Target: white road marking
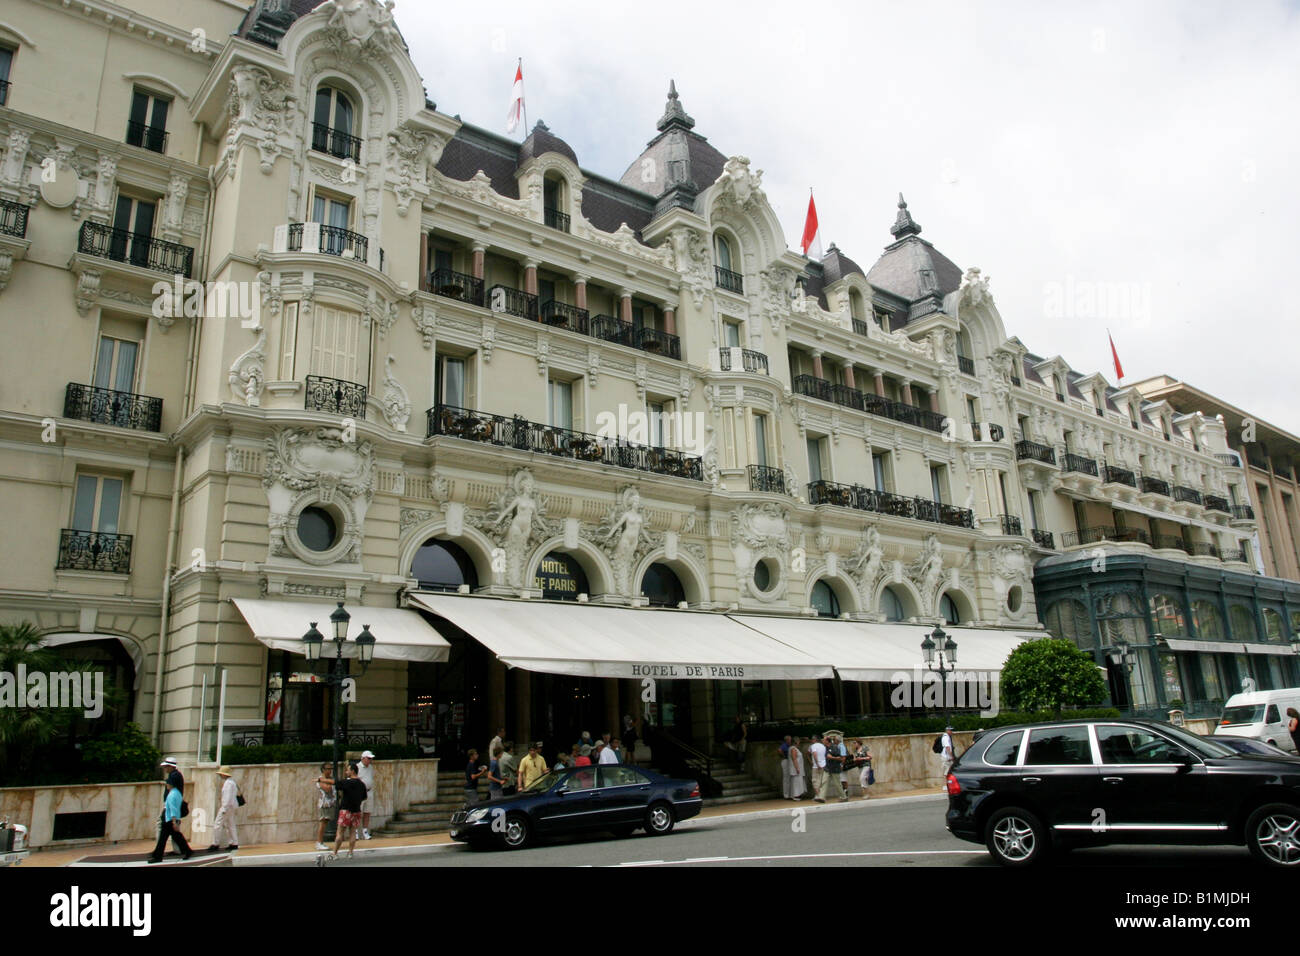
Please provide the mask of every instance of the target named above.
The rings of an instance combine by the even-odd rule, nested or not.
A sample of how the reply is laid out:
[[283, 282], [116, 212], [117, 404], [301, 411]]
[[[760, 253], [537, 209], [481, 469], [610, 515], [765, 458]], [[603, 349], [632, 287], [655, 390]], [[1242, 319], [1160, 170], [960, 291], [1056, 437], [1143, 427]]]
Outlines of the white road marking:
[[726, 856], [695, 858], [673, 861], [658, 860], [648, 861], [627, 861], [615, 865], [619, 866], [645, 866], [678, 865], [705, 862], [744, 862], [778, 860], [856, 857], [907, 856], [948, 855], [983, 855], [984, 850], [920, 850], [916, 851], [866, 851], [776, 855], [731, 857]]

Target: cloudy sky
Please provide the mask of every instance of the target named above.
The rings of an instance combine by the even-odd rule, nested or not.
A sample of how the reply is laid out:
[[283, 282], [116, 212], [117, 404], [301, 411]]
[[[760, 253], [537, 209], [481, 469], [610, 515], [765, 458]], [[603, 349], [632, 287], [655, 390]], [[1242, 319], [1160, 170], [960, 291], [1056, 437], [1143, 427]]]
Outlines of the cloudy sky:
[[1029, 3], [765, 4], [491, 3], [450, 17], [442, 3], [402, 0], [394, 12], [438, 109], [503, 134], [516, 57], [523, 58], [529, 122], [541, 118], [573, 147], [583, 168], [617, 179], [655, 133], [670, 76], [701, 133], [726, 155], [747, 155], [759, 169], [792, 249], [798, 246], [810, 186], [815, 188], [823, 236], [868, 270], [887, 241], [900, 190], [927, 238], [961, 267], [978, 266], [986, 273], [1008, 331], [1040, 355], [1060, 354], [1076, 369], [1114, 375], [1105, 333], [1111, 329], [1129, 383], [1161, 372], [1177, 376], [1293, 433], [1300, 433], [1297, 308], [1285, 285], [1300, 261], [1300, 123], [1300, 8], [1276, 2]]

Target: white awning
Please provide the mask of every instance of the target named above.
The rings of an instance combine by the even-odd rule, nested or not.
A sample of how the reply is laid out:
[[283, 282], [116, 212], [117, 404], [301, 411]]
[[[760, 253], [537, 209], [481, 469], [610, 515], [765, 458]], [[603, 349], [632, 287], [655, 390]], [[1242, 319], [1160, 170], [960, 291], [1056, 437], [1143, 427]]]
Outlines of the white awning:
[[[348, 639], [344, 647], [344, 657], [357, 658], [355, 639], [367, 624], [376, 639], [374, 659], [426, 662], [447, 661], [450, 651], [450, 644], [415, 610], [354, 605], [344, 607], [351, 616]], [[332, 635], [329, 617], [338, 605], [327, 603], [247, 599], [237, 597], [234, 602], [258, 640], [273, 649], [300, 654], [304, 651], [302, 637], [313, 621], [326, 639], [323, 654], [333, 654]]]
[[[924, 671], [921, 642], [934, 627], [919, 624], [879, 623], [834, 620], [732, 615], [736, 620], [773, 637], [833, 666], [843, 680], [896, 682], [919, 679], [919, 673]], [[1024, 641], [1048, 635], [972, 628], [946, 627], [945, 631], [958, 645], [958, 671], [980, 671], [985, 675], [999, 672], [1008, 654]]]
[[543, 673], [612, 678], [794, 680], [833, 677], [832, 665], [720, 614], [661, 609], [613, 607], [503, 599], [432, 593], [411, 593], [409, 601], [456, 625], [494, 652], [506, 665]]
[[1289, 644], [1272, 644], [1216, 641], [1194, 640], [1169, 638], [1162, 641], [1170, 650], [1180, 651], [1240, 654], [1252, 654], [1290, 656], [1294, 653]]

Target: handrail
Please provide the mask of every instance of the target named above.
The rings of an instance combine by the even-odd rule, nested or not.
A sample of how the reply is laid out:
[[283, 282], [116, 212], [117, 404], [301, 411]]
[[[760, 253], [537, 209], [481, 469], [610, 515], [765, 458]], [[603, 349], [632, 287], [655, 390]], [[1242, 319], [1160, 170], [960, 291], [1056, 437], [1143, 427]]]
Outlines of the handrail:
[[696, 779], [700, 787], [702, 797], [717, 797], [723, 794], [723, 788], [713, 775], [714, 758], [709, 754], [679, 739], [661, 727], [646, 723], [643, 727], [643, 738], [652, 751], [654, 763], [663, 772]]

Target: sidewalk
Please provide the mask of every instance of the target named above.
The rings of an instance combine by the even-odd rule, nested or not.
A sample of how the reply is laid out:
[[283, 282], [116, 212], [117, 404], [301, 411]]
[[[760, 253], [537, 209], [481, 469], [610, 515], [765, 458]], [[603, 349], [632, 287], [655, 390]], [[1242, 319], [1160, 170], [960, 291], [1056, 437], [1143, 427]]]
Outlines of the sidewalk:
[[[811, 812], [835, 812], [897, 799], [941, 797], [938, 787], [893, 792], [872, 798], [820, 804], [807, 799], [798, 802], [779, 799], [704, 808], [699, 815], [678, 824], [678, 829], [688, 829], [706, 822], [710, 824], [727, 823], [785, 815], [798, 808]], [[153, 848], [153, 840], [94, 846], [33, 852], [19, 869], [34, 867], [61, 867], [90, 856], [132, 853], [149, 853]], [[438, 833], [373, 839], [357, 842], [357, 854], [399, 856], [447, 849], [456, 844], [447, 833]], [[265, 844], [243, 847], [235, 854], [234, 865], [267, 864], [297, 862], [317, 855], [313, 840], [289, 843]]]

